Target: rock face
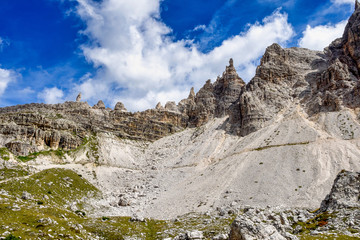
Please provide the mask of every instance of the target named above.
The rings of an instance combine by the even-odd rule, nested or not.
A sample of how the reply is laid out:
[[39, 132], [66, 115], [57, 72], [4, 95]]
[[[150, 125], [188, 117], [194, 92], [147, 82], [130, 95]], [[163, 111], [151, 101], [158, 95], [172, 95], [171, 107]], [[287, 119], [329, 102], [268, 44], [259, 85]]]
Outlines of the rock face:
[[342, 171], [336, 178], [333, 186], [329, 195], [327, 195], [323, 202], [322, 201], [320, 211], [332, 211], [340, 209], [353, 208], [360, 208], [360, 198], [359, 200], [360, 192], [360, 173], [356, 172]]
[[200, 126], [207, 122], [214, 117], [221, 117], [230, 114], [231, 106], [238, 100], [241, 90], [245, 85], [244, 81], [237, 74], [233, 64], [233, 60], [231, 58], [228, 65], [221, 78], [219, 76], [213, 85], [209, 79], [194, 97], [193, 88], [190, 93], [188, 99], [182, 101], [178, 104], [182, 106], [181, 111], [185, 113], [189, 116], [189, 126]]
[[[97, 104], [95, 109], [90, 107], [87, 103], [79, 102], [64, 102], [66, 103], [53, 105], [39, 104], [30, 104], [19, 106], [0, 108], [0, 144], [9, 148], [14, 154], [24, 156], [34, 152], [49, 148], [55, 150], [59, 148], [66, 150], [74, 149], [80, 146], [86, 136], [102, 132], [111, 132], [121, 138], [152, 141], [176, 132], [183, 129], [187, 126], [187, 117], [178, 113], [165, 111], [149, 110], [144, 112], [132, 113], [127, 112], [123, 109], [114, 111], [106, 110], [103, 104]], [[99, 107], [104, 111], [98, 111]]]
[[105, 109], [106, 108], [104, 102], [101, 100], [99, 100], [97, 104], [92, 107], [95, 109]]
[[76, 99], [76, 102], [81, 102], [81, 93], [79, 93]]
[[[359, 231], [360, 203], [359, 199], [360, 193], [360, 172], [351, 172], [343, 170], [337, 176], [330, 192], [322, 202], [319, 211], [310, 211], [303, 209], [284, 209], [279, 212], [274, 209], [269, 208], [265, 209], [254, 209], [256, 208], [245, 209], [243, 214], [239, 215], [231, 225], [230, 240], [277, 239], [299, 239], [294, 234], [296, 234], [311, 230], [311, 235], [321, 234], [323, 236], [336, 232], [355, 237], [359, 237]], [[348, 232], [349, 228], [353, 232]], [[332, 238], [336, 238], [335, 234]]]
[[326, 62], [321, 53], [299, 48], [282, 49], [278, 44], [274, 44], [267, 48], [260, 65], [257, 69], [255, 77], [248, 83], [241, 93], [236, 106], [234, 107], [234, 111], [230, 112], [230, 121], [235, 128], [236, 133], [243, 136], [255, 131], [263, 127], [281, 111], [291, 104], [296, 99], [307, 93], [309, 87], [310, 75], [313, 74], [313, 66], [314, 62], [318, 62], [320, 67]]
[[127, 112], [127, 110], [124, 105], [123, 103], [119, 102], [117, 103], [116, 104], [114, 110], [117, 111]]
[[342, 38], [336, 40], [327, 48], [323, 51], [315, 51], [299, 48], [282, 49], [277, 43], [268, 47], [264, 55], [253, 79], [247, 84], [237, 75], [232, 58], [221, 76], [213, 84], [209, 79], [205, 84], [196, 94], [193, 87], [190, 91], [189, 96], [178, 103], [168, 102], [163, 108], [160, 103], [153, 109], [138, 113], [128, 113], [123, 103], [117, 103], [114, 110], [106, 109], [105, 104], [101, 100], [92, 108], [86, 103], [81, 102], [81, 93], [75, 102], [54, 105], [34, 104], [4, 108], [0, 109], [0, 144], [8, 147], [16, 154], [23, 155], [46, 148], [53, 148], [73, 149], [80, 145], [85, 135], [110, 131], [122, 138], [149, 140], [153, 141], [188, 127], [201, 127], [212, 119], [229, 116], [228, 120], [222, 127], [229, 133], [245, 136], [269, 125], [289, 107], [298, 106], [310, 117], [322, 112], [338, 111], [344, 108], [350, 108], [355, 110], [358, 115], [360, 104], [360, 38], [360, 10], [358, 2], [355, 11], [349, 20]]
[[255, 223], [248, 219], [241, 219], [241, 217], [235, 220], [232, 225], [232, 231], [230, 236], [230, 240], [252, 240], [261, 239], [266, 240], [264, 239], [275, 240], [286, 240], [286, 238], [281, 235], [276, 229], [274, 226]]
[[[229, 240], [284, 240], [288, 239], [297, 240], [298, 238], [290, 233], [288, 232], [292, 231], [292, 226], [293, 222], [289, 222], [288, 217], [293, 220], [296, 213], [288, 210], [279, 212], [274, 209], [259, 209], [251, 208], [245, 210], [244, 214], [238, 216], [234, 221], [231, 226], [231, 230]], [[306, 211], [301, 211], [300, 215], [305, 215], [301, 213]]]

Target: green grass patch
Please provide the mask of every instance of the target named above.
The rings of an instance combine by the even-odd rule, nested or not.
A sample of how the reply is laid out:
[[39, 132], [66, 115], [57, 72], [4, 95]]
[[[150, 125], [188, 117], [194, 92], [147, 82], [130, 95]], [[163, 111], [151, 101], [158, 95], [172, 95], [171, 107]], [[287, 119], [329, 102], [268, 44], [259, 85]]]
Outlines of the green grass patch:
[[357, 240], [360, 238], [356, 237], [353, 237], [345, 235], [336, 235], [336, 236], [331, 234], [327, 234], [311, 235], [305, 234], [303, 235], [298, 235], [299, 239], [302, 240], [323, 240], [327, 239], [327, 240], [331, 239], [344, 240]]
[[10, 158], [10, 154], [7, 148], [0, 148], [0, 157], [4, 160], [8, 161]]
[[299, 232], [307, 233], [320, 227], [327, 225], [330, 218], [333, 218], [337, 216], [333, 213], [324, 212], [319, 214], [318, 215], [304, 223], [305, 222], [299, 222], [295, 223], [292, 227], [295, 229], [298, 225], [302, 227], [301, 231]]
[[[56, 204], [62, 206], [68, 202], [66, 201], [74, 201], [86, 196], [89, 194], [95, 195], [99, 193], [98, 189], [96, 188], [86, 180], [81, 177], [76, 173], [70, 170], [55, 168], [57, 169], [50, 169], [39, 172], [26, 179], [12, 180], [4, 183], [0, 183], [0, 189], [4, 189], [14, 196], [21, 197], [22, 192], [26, 191], [30, 193], [36, 201], [41, 201], [44, 205], [49, 204]], [[48, 199], [43, 199], [44, 195], [48, 195]]]
[[17, 177], [20, 177], [27, 176], [29, 173], [23, 169], [19, 167], [9, 168], [8, 168], [5, 167], [0, 169], [0, 180], [5, 180]]
[[66, 151], [60, 148], [56, 150], [52, 150], [36, 152], [30, 154], [26, 156], [19, 156], [17, 157], [20, 161], [25, 162], [27, 162], [35, 159], [39, 156], [41, 155], [44, 156], [56, 156], [61, 159], [62, 158], [63, 158], [66, 153], [70, 152], [71, 151]]

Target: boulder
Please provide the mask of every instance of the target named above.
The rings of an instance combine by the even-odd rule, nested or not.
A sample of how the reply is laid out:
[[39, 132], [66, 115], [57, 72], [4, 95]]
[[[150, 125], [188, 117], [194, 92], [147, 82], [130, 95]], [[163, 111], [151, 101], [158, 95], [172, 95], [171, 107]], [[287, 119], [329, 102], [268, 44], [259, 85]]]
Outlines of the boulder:
[[360, 172], [351, 172], [342, 170], [343, 171], [339, 173], [334, 181], [333, 186], [330, 192], [322, 202], [321, 205], [320, 210], [324, 212], [325, 211], [331, 211], [339, 209], [348, 208], [360, 208], [360, 202], [359, 198], [360, 194]]

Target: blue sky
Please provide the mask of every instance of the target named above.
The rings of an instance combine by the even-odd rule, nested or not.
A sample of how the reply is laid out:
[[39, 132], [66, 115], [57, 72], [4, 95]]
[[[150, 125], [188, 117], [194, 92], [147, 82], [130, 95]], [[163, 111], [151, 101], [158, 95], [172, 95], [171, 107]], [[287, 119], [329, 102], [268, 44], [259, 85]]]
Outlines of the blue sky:
[[208, 78], [215, 82], [217, 76], [221, 75], [229, 58], [233, 58], [240, 76], [247, 81], [251, 79], [261, 56], [267, 46], [275, 42], [285, 47], [297, 46], [320, 50], [342, 34], [346, 21], [353, 11], [354, 5], [353, 0], [225, 0], [87, 0], [2, 0], [0, 7], [0, 107], [35, 102], [56, 103], [75, 99], [78, 92], [82, 92], [83, 100], [92, 105], [101, 99], [111, 108], [118, 101], [122, 101], [129, 110], [135, 111], [154, 107], [159, 100], [163, 105], [169, 100], [178, 101], [188, 95], [189, 90], [193, 85], [197, 91]]

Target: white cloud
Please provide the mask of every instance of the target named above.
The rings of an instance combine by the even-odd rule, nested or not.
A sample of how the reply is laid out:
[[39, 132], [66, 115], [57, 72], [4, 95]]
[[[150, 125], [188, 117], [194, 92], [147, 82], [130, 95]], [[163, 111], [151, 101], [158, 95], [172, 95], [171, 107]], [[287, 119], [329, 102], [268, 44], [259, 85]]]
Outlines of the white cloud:
[[45, 103], [50, 104], [55, 104], [63, 101], [64, 94], [62, 90], [57, 88], [58, 87], [55, 87], [51, 88], [46, 88], [41, 92], [38, 94], [38, 98], [44, 101]]
[[347, 4], [354, 4], [355, 2], [355, 0], [331, 0], [331, 2], [338, 5]]
[[13, 71], [9, 70], [3, 69], [0, 68], [0, 96], [3, 95], [10, 82], [11, 82], [15, 81], [16, 77], [16, 75]]
[[202, 31], [206, 29], [206, 25], [200, 25], [196, 26], [193, 30], [194, 31]]
[[234, 58], [235, 65], [240, 71], [240, 76], [248, 80], [252, 77], [255, 71], [255, 62], [264, 52], [265, 48], [274, 42], [283, 44], [293, 36], [293, 30], [287, 19], [287, 15], [275, 12], [260, 23], [251, 24], [247, 31], [224, 41], [220, 46], [205, 54], [199, 51], [197, 45], [189, 40], [174, 41], [170, 34], [172, 30], [159, 19], [160, 0], [140, 0], [136, 1], [116, 0], [105, 0], [101, 3], [95, 3], [89, 0], [78, 0], [79, 4], [77, 12], [86, 24], [87, 28], [82, 32], [92, 40], [92, 44], [81, 46], [87, 60], [99, 68], [97, 75], [84, 79], [81, 84], [77, 85], [74, 91], [83, 93], [83, 99], [94, 101], [102, 99], [114, 105], [116, 101], [122, 101], [129, 110], [142, 110], [154, 107], [159, 100], [164, 104], [168, 100], [178, 101], [187, 96], [192, 85], [198, 90], [209, 78], [216, 79], [216, 76], [221, 74], [228, 62], [229, 58]]
[[314, 27], [312, 27], [308, 25], [306, 29], [303, 33], [303, 38], [301, 38], [299, 42], [299, 46], [302, 47], [311, 49], [316, 50], [322, 50], [326, 47], [334, 40], [337, 38], [341, 37], [344, 31], [347, 21], [343, 21], [335, 25], [321, 25]]

